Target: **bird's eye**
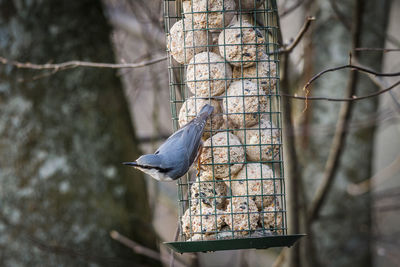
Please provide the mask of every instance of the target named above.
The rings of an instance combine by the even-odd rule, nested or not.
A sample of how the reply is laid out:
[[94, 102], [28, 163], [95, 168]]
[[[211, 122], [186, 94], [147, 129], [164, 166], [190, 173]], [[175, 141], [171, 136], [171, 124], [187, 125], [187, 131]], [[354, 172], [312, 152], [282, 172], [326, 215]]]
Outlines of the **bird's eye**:
[[159, 154], [159, 151], [157, 151], [154, 153], [155, 155]]

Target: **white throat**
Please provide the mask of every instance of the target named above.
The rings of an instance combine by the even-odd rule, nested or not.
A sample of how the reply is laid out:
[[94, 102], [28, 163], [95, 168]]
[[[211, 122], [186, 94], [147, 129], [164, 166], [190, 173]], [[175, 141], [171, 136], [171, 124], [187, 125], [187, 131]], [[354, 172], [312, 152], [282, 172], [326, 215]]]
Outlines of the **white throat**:
[[173, 181], [173, 179], [165, 174], [156, 169], [148, 169], [137, 167], [136, 168], [149, 175], [155, 179], [159, 181]]

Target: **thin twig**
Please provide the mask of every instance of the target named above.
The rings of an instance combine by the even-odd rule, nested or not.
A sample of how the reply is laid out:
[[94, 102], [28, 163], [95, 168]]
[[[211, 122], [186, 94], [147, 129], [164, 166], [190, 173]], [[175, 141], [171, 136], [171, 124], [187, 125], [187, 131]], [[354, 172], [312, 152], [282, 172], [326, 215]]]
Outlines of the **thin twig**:
[[301, 40], [313, 21], [315, 21], [315, 17], [311, 16], [310, 16], [306, 18], [306, 20], [303, 25], [293, 42], [290, 45], [279, 51], [279, 53], [291, 53]]
[[[305, 107], [303, 112], [307, 109], [308, 105], [308, 100], [310, 92], [309, 87], [312, 83], [326, 73], [335, 71], [343, 69], [349, 68], [352, 70], [356, 70], [364, 73], [371, 74], [377, 76], [389, 77], [400, 76], [400, 72], [390, 73], [381, 73], [377, 72], [365, 67], [352, 64], [351, 63], [351, 53], [350, 56], [350, 64], [345, 65], [337, 67], [324, 70], [313, 76], [306, 84], [303, 88], [303, 91], [305, 91]], [[352, 97], [354, 96], [349, 96]]]
[[[130, 248], [136, 253], [154, 259], [163, 263], [163, 264], [167, 264], [168, 262], [168, 258], [164, 256], [163, 256], [158, 252], [143, 246], [140, 244], [128, 238], [114, 230], [110, 232], [110, 236], [115, 240]], [[185, 265], [180, 262], [177, 262], [177, 266], [184, 267]]]
[[320, 97], [312, 97], [300, 96], [285, 94], [282, 93], [281, 95], [287, 97], [295, 99], [304, 100], [311, 100], [315, 101], [316, 100], [333, 101], [338, 102], [353, 101], [357, 101], [366, 99], [378, 96], [379, 95], [387, 92], [400, 85], [400, 80], [395, 83], [389, 87], [382, 90], [380, 90], [374, 93], [363, 96], [358, 97], [354, 96], [350, 98], [340, 98]]
[[143, 246], [136, 242], [124, 236], [117, 232], [117, 231], [114, 230], [110, 232], [110, 236], [115, 240], [119, 242], [132, 249], [135, 253], [143, 255], [161, 262], [161, 257], [160, 253], [148, 248]]
[[382, 48], [372, 48], [362, 47], [360, 48], [356, 48], [353, 50], [358, 51], [366, 51], [381, 52], [385, 53], [390, 52], [400, 52], [400, 49], [396, 49]]
[[8, 59], [0, 56], [0, 64], [6, 65], [10, 65], [14, 66], [18, 68], [27, 69], [43, 70], [50, 69], [55, 72], [67, 69], [75, 68], [79, 67], [100, 68], [110, 68], [114, 69], [131, 68], [138, 68], [143, 67], [157, 63], [166, 60], [168, 56], [165, 56], [137, 63], [123, 63], [119, 64], [109, 63], [103, 63], [80, 61], [69, 61], [61, 63], [55, 64], [50, 63], [44, 64], [38, 64], [27, 62], [25, 63]]
[[330, 68], [320, 72], [312, 77], [306, 84], [303, 89], [306, 89], [316, 80], [326, 73], [348, 68], [353, 70], [357, 70], [361, 72], [372, 74], [376, 76], [389, 77], [400, 76], [400, 72], [388, 73], [380, 73], [364, 67], [351, 64], [341, 66], [332, 68]]
[[[388, 85], [386, 81], [385, 81], [381, 78], [371, 74], [366, 75], [370, 78], [370, 80], [382, 90], [389, 86]], [[390, 96], [393, 101], [397, 112], [400, 113], [400, 104], [392, 91], [389, 91]], [[356, 58], [355, 61], [354, 59], [356, 65], [360, 66], [364, 67], [363, 64], [359, 63]]]

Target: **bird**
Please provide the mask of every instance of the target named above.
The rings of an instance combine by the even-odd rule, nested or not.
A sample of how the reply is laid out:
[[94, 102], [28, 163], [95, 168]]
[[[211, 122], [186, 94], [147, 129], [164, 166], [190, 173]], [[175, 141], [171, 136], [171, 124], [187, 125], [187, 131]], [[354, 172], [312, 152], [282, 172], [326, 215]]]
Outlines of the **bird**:
[[214, 110], [213, 106], [206, 104], [202, 108], [196, 117], [172, 135], [158, 148], [154, 154], [148, 154], [140, 156], [135, 162], [123, 162], [124, 165], [131, 166], [149, 175], [159, 181], [173, 181], [181, 177], [186, 174], [196, 158], [199, 159], [202, 148], [202, 140], [201, 140], [207, 120]]

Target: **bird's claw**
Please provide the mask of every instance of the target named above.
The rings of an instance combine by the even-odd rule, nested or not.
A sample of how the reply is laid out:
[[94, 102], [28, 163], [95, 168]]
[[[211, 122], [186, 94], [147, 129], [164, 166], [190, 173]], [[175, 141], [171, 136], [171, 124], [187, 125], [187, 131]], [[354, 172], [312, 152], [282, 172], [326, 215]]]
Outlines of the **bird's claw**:
[[196, 175], [199, 179], [201, 169], [200, 167], [201, 163], [200, 162], [200, 158], [202, 153], [203, 147], [203, 145], [201, 145], [199, 151], [197, 158], [197, 168], [196, 166], [197, 173]]

